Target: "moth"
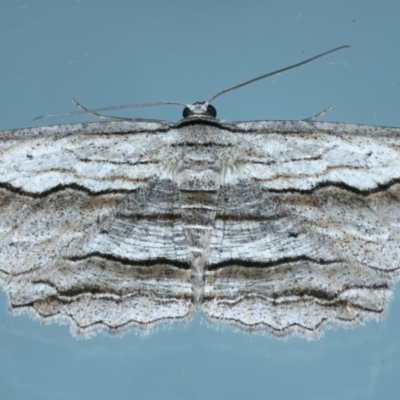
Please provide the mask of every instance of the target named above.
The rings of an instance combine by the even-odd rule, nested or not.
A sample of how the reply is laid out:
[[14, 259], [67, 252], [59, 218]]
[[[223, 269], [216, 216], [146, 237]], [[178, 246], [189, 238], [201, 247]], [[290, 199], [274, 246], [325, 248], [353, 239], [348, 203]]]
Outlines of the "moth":
[[[0, 132], [0, 282], [7, 295], [11, 314], [27, 314], [46, 323], [67, 323], [75, 337], [88, 337], [101, 331], [116, 335], [132, 327], [146, 333], [161, 323], [189, 320], [198, 309], [210, 323], [230, 325], [247, 332], [261, 331], [282, 338], [297, 334], [309, 340], [320, 337], [327, 326], [353, 327], [371, 318], [380, 319], [386, 312], [400, 268], [400, 128], [321, 122], [313, 120], [225, 122], [217, 119], [215, 108], [208, 102], [185, 105], [182, 121], [174, 122], [106, 117], [77, 103], [82, 111], [110, 121], [59, 125]], [[230, 88], [213, 97], [270, 75], [301, 65], [338, 49], [334, 49], [310, 59]]]

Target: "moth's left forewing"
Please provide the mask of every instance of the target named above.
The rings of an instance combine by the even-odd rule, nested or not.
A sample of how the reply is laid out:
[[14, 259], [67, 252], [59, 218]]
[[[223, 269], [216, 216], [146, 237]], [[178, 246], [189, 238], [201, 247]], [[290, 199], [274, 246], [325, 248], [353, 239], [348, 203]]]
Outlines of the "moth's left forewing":
[[[26, 313], [45, 322], [68, 322], [74, 335], [82, 337], [103, 330], [115, 334], [133, 326], [142, 331], [148, 331], [159, 323], [189, 318], [192, 313], [191, 290], [186, 271], [162, 261], [179, 239], [171, 224], [163, 226], [162, 215], [178, 205], [165, 204], [171, 197], [158, 202], [161, 189], [163, 196], [168, 192], [162, 188], [157, 192], [150, 190], [163, 172], [165, 149], [169, 148], [171, 126], [167, 123], [152, 121], [128, 123], [75, 124], [6, 132], [0, 134], [1, 217], [0, 222], [0, 280], [8, 296], [10, 311], [16, 314]], [[159, 217], [151, 218], [157, 211]]]
[[147, 122], [116, 122], [81, 124], [62, 125], [1, 132], [0, 139], [0, 153], [1, 157], [0, 172], [2, 184], [23, 192], [41, 194], [57, 187], [76, 186], [95, 193], [111, 190], [133, 190], [159, 174], [165, 135], [172, 125], [165, 122], [149, 121]]

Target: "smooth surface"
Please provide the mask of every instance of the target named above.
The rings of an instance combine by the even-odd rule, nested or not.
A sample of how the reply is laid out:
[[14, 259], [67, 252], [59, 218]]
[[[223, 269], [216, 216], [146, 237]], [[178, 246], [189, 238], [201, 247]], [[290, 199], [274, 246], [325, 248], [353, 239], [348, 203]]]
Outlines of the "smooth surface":
[[[74, 110], [67, 100], [73, 96], [89, 108], [137, 102], [172, 100], [187, 102], [206, 99], [219, 90], [265, 72], [288, 65], [338, 45], [351, 44], [352, 48], [217, 99], [215, 103], [219, 118], [229, 120], [274, 119], [300, 119], [313, 115], [331, 104], [336, 108], [323, 120], [392, 126], [399, 126], [399, 57], [396, 46], [400, 31], [397, 19], [400, 7], [396, 1], [301, 1], [291, 1], [268, 4], [259, 1], [219, 3], [144, 2], [68, 1], [62, 3], [36, 0], [7, 2], [0, 4], [1, 54], [1, 130], [32, 126], [31, 119], [45, 113]], [[1, 307], [0, 396], [9, 399], [82, 399], [86, 398], [209, 399], [256, 397], [315, 399], [397, 399], [399, 391], [399, 342], [400, 304], [398, 292], [392, 302], [387, 318], [379, 323], [372, 322], [353, 330], [340, 329], [328, 332], [321, 341], [310, 343], [298, 338], [284, 342], [260, 335], [250, 336], [226, 329], [216, 330], [198, 322], [160, 330], [146, 338], [130, 333], [119, 339], [100, 336], [89, 341], [74, 341], [64, 326], [42, 326], [26, 317], [13, 317], [7, 313], [4, 294]], [[131, 110], [123, 115], [173, 120], [182, 117], [179, 107]], [[56, 118], [39, 124], [74, 122], [77, 118]]]

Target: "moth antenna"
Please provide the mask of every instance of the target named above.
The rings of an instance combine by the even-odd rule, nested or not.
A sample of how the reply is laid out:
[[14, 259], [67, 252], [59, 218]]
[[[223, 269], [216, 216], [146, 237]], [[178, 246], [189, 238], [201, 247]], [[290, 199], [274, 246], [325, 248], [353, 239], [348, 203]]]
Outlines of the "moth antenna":
[[93, 109], [88, 109], [82, 105], [74, 99], [71, 99], [71, 102], [80, 109], [80, 111], [76, 111], [59, 113], [42, 115], [37, 117], [32, 120], [35, 121], [44, 118], [60, 116], [80, 115], [85, 114], [91, 115], [101, 119], [112, 120], [129, 120], [129, 118], [118, 117], [110, 116], [110, 117], [99, 114], [97, 114], [104, 111], [117, 110], [129, 108], [148, 107], [166, 105], [176, 105], [186, 107], [187, 105], [181, 102], [169, 101], [149, 103], [140, 103], [124, 105], [105, 107]]
[[322, 53], [310, 58], [289, 66], [270, 72], [244, 82], [228, 88], [221, 91], [214, 95], [211, 99], [207, 101], [208, 104], [212, 102], [216, 98], [230, 91], [235, 90], [241, 87], [245, 86], [254, 82], [271, 76], [288, 70], [293, 69], [319, 58], [331, 53], [345, 48], [349, 48], [349, 45], [345, 45], [343, 46], [337, 47], [328, 51]]
[[[130, 108], [147, 107], [166, 105], [176, 105], [188, 108], [192, 106], [184, 103], [173, 101], [168, 101], [149, 103], [139, 103], [124, 105], [105, 107], [93, 109], [88, 109], [72, 98], [71, 102], [81, 110], [79, 111], [68, 112], [49, 114], [39, 116], [33, 119], [34, 122], [39, 119], [60, 116], [66, 116], [87, 114], [103, 120], [132, 120], [128, 118], [101, 115], [98, 113], [105, 111], [118, 110]], [[289, 66], [270, 72], [223, 90], [214, 95], [212, 98], [203, 104], [209, 105], [216, 98], [228, 92], [250, 84], [254, 82], [288, 70], [296, 68], [333, 52], [350, 47], [349, 45], [344, 45], [322, 53], [310, 58]]]

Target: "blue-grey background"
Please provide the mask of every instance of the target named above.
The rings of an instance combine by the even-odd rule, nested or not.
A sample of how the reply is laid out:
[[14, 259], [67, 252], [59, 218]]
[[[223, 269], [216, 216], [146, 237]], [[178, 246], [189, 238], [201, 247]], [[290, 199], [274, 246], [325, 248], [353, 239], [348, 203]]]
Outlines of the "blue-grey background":
[[[0, 8], [0, 130], [45, 124], [68, 123], [91, 119], [87, 117], [67, 117], [31, 122], [33, 117], [47, 113], [75, 110], [68, 101], [72, 96], [90, 108], [130, 103], [169, 100], [188, 102], [208, 99], [217, 91], [268, 71], [283, 67], [339, 45], [350, 44], [352, 48], [332, 54], [313, 63], [241, 89], [215, 100], [219, 118], [229, 120], [274, 119], [301, 119], [313, 115], [332, 104], [335, 108], [324, 120], [394, 126], [400, 126], [400, 54], [400, 2], [396, 0], [283, 0], [279, 1], [177, 0], [1, 0]], [[77, 341], [70, 336], [66, 326], [43, 325], [24, 316], [14, 317], [8, 314], [5, 295], [0, 292], [0, 399], [121, 399], [297, 399], [399, 399], [400, 392], [400, 294], [396, 291], [386, 320], [370, 323], [352, 330], [328, 330], [323, 339], [313, 342], [297, 339], [282, 341], [263, 335], [248, 335], [227, 329], [216, 329], [201, 322], [199, 316], [189, 324], [162, 328], [146, 338], [131, 332], [116, 338], [100, 335], [86, 341]], [[119, 115], [172, 120], [181, 119], [180, 107], [157, 108], [129, 110]]]

